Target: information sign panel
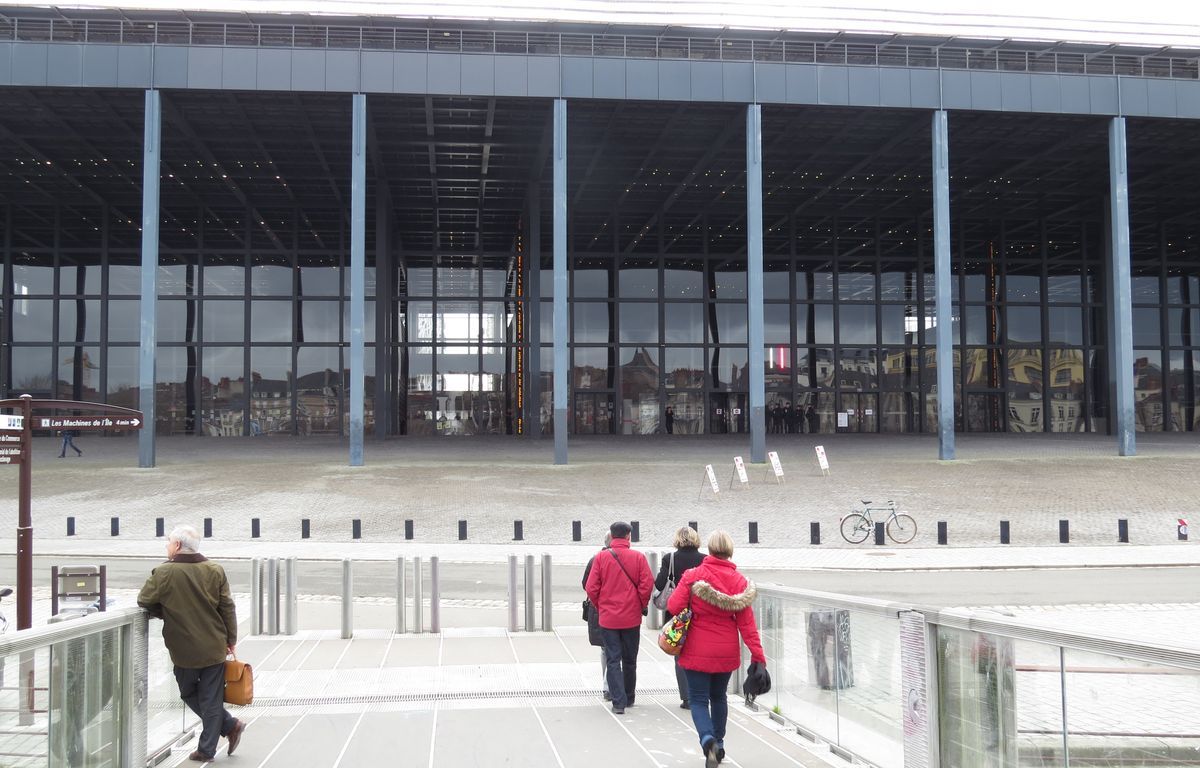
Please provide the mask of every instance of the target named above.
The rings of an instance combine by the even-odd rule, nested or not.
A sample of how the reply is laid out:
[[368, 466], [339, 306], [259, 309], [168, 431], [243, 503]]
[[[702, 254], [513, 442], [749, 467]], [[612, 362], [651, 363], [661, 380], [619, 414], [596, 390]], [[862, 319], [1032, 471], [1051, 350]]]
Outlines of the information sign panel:
[[819, 446], [815, 446], [815, 450], [822, 473], [829, 473], [830, 466], [823, 446], [817, 445]]
[[24, 427], [24, 417], [20, 415], [12, 415], [4, 414], [0, 416], [0, 430], [11, 431], [22, 431]]
[[739, 481], [743, 484], [748, 484], [748, 477], [742, 457], [738, 456], [734, 458], [735, 471]]
[[711, 488], [714, 493], [719, 493], [719, 487], [718, 482], [713, 466], [709, 463], [705, 468], [707, 478]]
[[778, 453], [774, 451], [770, 451], [768, 454], [768, 458], [772, 467], [775, 476], [779, 478], [783, 477], [784, 473]]

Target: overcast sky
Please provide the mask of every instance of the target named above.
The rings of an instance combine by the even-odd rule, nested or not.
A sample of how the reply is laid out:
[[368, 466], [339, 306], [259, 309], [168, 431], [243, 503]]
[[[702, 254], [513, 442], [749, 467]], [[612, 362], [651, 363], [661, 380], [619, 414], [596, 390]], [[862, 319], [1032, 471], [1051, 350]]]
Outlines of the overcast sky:
[[[995, 3], [978, 0], [870, 0], [768, 0], [764, 3], [733, 0], [503, 0], [496, 5], [470, 0], [375, 2], [368, 0], [220, 0], [192, 3], [175, 0], [92, 0], [80, 3], [63, 3], [59, 7], [106, 7], [360, 15], [381, 15], [414, 18], [533, 20], [771, 29], [929, 34], [1023, 39], [1200, 47], [1200, 0], [1008, 0], [999, 11]], [[46, 5], [22, 0], [6, 0], [11, 5]]]

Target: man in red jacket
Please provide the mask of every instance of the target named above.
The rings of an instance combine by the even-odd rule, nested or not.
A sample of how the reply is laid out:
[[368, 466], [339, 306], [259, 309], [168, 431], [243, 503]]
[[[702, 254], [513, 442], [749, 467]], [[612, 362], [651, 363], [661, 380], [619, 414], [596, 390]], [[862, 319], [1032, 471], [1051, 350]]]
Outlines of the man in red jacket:
[[623, 521], [610, 525], [612, 540], [609, 549], [596, 554], [584, 588], [590, 600], [599, 609], [599, 621], [607, 662], [607, 680], [614, 714], [623, 714], [626, 706], [634, 705], [636, 687], [636, 668], [639, 645], [641, 617], [645, 615], [653, 587], [653, 577], [645, 557], [630, 548], [631, 526]]

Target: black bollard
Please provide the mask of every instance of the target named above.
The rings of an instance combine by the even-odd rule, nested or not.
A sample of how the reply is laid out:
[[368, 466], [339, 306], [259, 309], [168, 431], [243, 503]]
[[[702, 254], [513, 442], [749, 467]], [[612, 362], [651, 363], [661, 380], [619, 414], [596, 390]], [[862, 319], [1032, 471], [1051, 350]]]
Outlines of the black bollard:
[[1000, 523], [1000, 544], [1010, 544], [1010, 525], [1009, 521], [1003, 520]]
[[458, 540], [467, 540], [467, 521], [463, 520], [458, 520]]
[[939, 545], [948, 545], [948, 524], [944, 521], [939, 521], [937, 529], [937, 541]]
[[759, 539], [758, 522], [749, 522], [749, 530], [748, 532], [750, 545], [759, 543]]
[[310, 538], [310, 519], [302, 519], [301, 524], [301, 533], [302, 539]]
[[635, 520], [636, 521], [631, 521], [631, 541], [636, 542], [640, 541], [640, 526], [639, 522]]
[[213, 526], [211, 518], [204, 518], [203, 523], [203, 538], [211, 538], [213, 534]]
[[690, 521], [689, 520], [688, 525], [693, 530], [698, 532], [698, 522], [696, 521]]
[[67, 536], [75, 536], [75, 519], [73, 516], [69, 516], [66, 521], [67, 529]]
[[413, 520], [405, 520], [404, 528], [405, 532], [405, 540], [412, 540], [414, 536], [414, 524]]
[[514, 541], [523, 541], [523, 521], [519, 520], [515, 520], [513, 524], [514, 533], [513, 538]]
[[352, 539], [361, 539], [361, 519], [352, 519]]
[[260, 538], [260, 518], [252, 518], [251, 523], [251, 538]]
[[1179, 541], [1188, 541], [1188, 524], [1185, 519], [1179, 518], [1177, 528], [1177, 536]]
[[572, 521], [572, 541], [576, 542], [580, 542], [582, 538], [581, 521], [575, 520], [577, 521]]
[[1060, 543], [1069, 543], [1070, 536], [1069, 533], [1069, 520], [1059, 520], [1059, 539]]
[[155, 521], [155, 537], [164, 537], [164, 526], [165, 528], [164, 518], [158, 517]]
[[810, 522], [810, 543], [813, 545], [820, 545], [821, 541], [820, 522]]
[[882, 522], [875, 522], [875, 545], [883, 545], [885, 542], [885, 524]]
[[111, 532], [111, 536], [118, 536], [120, 524], [119, 523], [119, 517], [112, 517], [110, 523]]
[[1118, 519], [1118, 537], [1119, 543], [1129, 543], [1129, 528], [1127, 519]]

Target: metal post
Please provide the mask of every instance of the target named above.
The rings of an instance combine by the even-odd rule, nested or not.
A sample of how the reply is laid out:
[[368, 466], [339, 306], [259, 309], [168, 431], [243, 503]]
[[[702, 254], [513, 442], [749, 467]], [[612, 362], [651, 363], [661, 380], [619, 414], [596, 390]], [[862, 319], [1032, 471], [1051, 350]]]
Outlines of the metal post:
[[260, 558], [253, 558], [251, 562], [250, 615], [250, 635], [258, 635], [262, 633], [262, 562]]
[[515, 633], [518, 629], [518, 559], [516, 555], [510, 555], [508, 563], [508, 630]]
[[295, 635], [298, 630], [298, 603], [297, 599], [298, 585], [297, 560], [294, 556], [284, 559], [285, 607], [284, 633], [288, 635]]
[[269, 558], [266, 562], [266, 597], [267, 635], [279, 635], [279, 590], [280, 586], [278, 558]]
[[563, 99], [555, 99], [553, 110], [553, 270], [554, 277], [553, 320], [554, 333], [553, 348], [554, 464], [567, 465], [568, 333], [567, 310], [568, 287], [567, 270], [567, 203], [566, 199], [567, 125], [567, 102]]
[[955, 430], [954, 407], [952, 314], [949, 189], [948, 125], [947, 114], [943, 109], [933, 112], [933, 166], [935, 301], [936, 324], [935, 328], [939, 447], [939, 460], [951, 460], [955, 458]]
[[553, 631], [553, 615], [552, 580], [552, 557], [548, 553], [542, 556], [541, 584], [542, 606], [542, 631], [549, 632]]
[[525, 559], [524, 576], [525, 621], [525, 631], [530, 632], [535, 631], [535, 578], [534, 555], [527, 555]]
[[439, 562], [438, 556], [430, 556], [430, 631], [435, 634], [440, 632], [440, 585]]
[[156, 328], [157, 276], [159, 253], [161, 132], [161, 99], [159, 91], [151, 89], [145, 92], [144, 107], [144, 124], [140, 307], [139, 388], [139, 407], [143, 412], [145, 425], [138, 433], [139, 467], [150, 468], [155, 467], [156, 377]]
[[366, 185], [366, 94], [358, 93], [352, 96], [352, 149], [350, 315], [349, 321], [350, 343], [350, 391], [349, 416], [350, 466], [362, 466], [364, 462], [363, 453], [364, 427], [365, 378], [364, 373], [365, 273]]
[[405, 558], [397, 557], [397, 599], [396, 634], [404, 634], [406, 630], [406, 569]]
[[[661, 612], [652, 605], [650, 605], [645, 618], [645, 627], [651, 629], [657, 629], [661, 627]], [[651, 573], [657, 577], [659, 570], [659, 554], [656, 550], [647, 553]]]
[[423, 632], [423, 576], [421, 564], [421, 558], [415, 557], [413, 560], [413, 589], [414, 611], [414, 633], [419, 634]]
[[1133, 378], [1133, 356], [1128, 189], [1125, 118], [1113, 117], [1109, 126], [1110, 213], [1111, 241], [1108, 266], [1109, 303], [1112, 320], [1109, 324], [1112, 334], [1109, 343], [1110, 368], [1114, 383], [1115, 400], [1110, 409], [1115, 422], [1119, 456], [1136, 456]]
[[748, 272], [749, 414], [751, 445], [751, 461], [756, 464], [766, 462], [765, 437], [765, 379], [763, 281], [763, 260], [761, 107], [756, 103], [747, 106], [746, 121], [747, 259]]
[[349, 639], [353, 637], [353, 591], [352, 560], [345, 557], [342, 561], [342, 606], [341, 639]]

